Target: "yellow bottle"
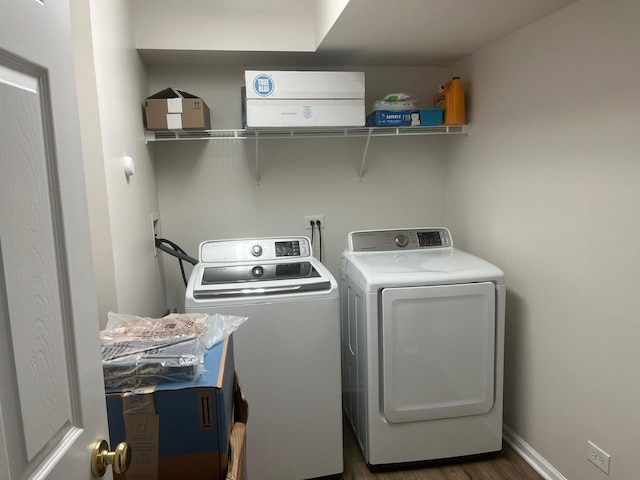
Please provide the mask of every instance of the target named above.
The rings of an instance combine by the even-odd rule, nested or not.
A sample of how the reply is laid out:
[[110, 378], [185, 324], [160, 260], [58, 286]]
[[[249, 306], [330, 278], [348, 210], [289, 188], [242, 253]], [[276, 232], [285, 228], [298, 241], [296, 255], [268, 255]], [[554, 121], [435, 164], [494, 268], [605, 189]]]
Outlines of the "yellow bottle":
[[454, 77], [439, 88], [441, 90], [433, 96], [433, 106], [437, 108], [444, 108], [444, 125], [460, 125], [465, 123], [465, 98], [460, 79], [460, 77]]

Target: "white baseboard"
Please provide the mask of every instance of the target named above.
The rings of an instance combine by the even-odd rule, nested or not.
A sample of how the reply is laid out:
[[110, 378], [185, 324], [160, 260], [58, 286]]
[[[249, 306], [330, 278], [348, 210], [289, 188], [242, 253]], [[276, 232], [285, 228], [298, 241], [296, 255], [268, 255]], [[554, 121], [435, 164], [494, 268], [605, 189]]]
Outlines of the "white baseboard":
[[503, 438], [537, 473], [547, 480], [568, 480], [536, 451], [512, 430], [507, 426], [503, 424]]

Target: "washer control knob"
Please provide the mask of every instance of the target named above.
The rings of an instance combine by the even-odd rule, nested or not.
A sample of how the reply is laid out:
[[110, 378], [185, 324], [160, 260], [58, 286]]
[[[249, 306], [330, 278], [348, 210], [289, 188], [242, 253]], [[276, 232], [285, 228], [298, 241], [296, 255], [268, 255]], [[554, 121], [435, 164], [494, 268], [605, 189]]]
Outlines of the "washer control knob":
[[409, 239], [406, 235], [402, 234], [398, 234], [395, 238], [394, 240], [396, 245], [400, 247], [405, 247], [409, 244]]
[[255, 244], [257, 245], [252, 246], [251, 249], [251, 254], [256, 257], [258, 257], [262, 255], [263, 251], [263, 249], [261, 245]]
[[256, 266], [252, 268], [252, 275], [254, 278], [258, 278], [263, 276], [264, 272], [264, 268], [261, 266]]

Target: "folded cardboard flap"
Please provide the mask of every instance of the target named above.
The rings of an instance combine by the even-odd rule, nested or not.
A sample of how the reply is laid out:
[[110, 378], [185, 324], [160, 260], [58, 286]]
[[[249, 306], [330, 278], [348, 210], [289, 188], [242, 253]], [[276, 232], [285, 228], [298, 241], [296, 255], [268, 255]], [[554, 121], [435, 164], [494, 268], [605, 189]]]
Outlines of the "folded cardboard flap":
[[246, 425], [248, 418], [248, 404], [236, 374], [234, 380], [233, 412], [234, 424], [232, 428], [230, 436], [229, 455], [229, 465], [227, 473], [226, 480], [246, 480], [247, 476], [246, 469]]
[[246, 424], [248, 419], [248, 405], [247, 401], [245, 397], [244, 391], [241, 386], [241, 385], [236, 372], [234, 379], [234, 392], [233, 403], [234, 413], [233, 417], [235, 422], [241, 422]]
[[236, 422], [232, 429], [230, 437], [230, 461], [229, 468], [227, 473], [226, 480], [246, 480], [247, 476], [246, 469], [246, 425], [241, 422]]
[[180, 98], [199, 98], [199, 97], [184, 91], [169, 87], [146, 98], [149, 99], [159, 99]]

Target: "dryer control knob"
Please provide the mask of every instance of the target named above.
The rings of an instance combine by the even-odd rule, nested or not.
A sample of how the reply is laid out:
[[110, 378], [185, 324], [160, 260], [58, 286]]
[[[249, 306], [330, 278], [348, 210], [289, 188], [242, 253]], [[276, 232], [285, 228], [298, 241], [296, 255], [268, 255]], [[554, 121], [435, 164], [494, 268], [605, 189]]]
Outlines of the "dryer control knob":
[[396, 236], [394, 240], [396, 245], [400, 247], [405, 247], [407, 246], [409, 242], [409, 238], [405, 235], [404, 234], [400, 234]]
[[251, 253], [253, 256], [258, 257], [262, 255], [263, 251], [263, 250], [262, 246], [258, 245], [255, 245], [251, 247]]

